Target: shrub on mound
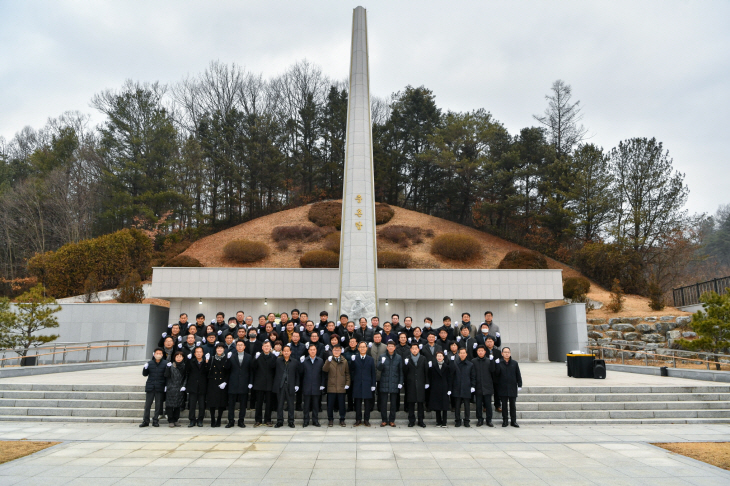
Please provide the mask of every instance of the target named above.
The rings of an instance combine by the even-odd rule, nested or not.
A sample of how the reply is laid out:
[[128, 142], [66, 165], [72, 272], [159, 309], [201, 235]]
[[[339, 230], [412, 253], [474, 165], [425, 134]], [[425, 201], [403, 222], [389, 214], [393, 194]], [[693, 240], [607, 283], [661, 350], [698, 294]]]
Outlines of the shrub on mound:
[[498, 266], [499, 269], [548, 269], [547, 261], [544, 255], [536, 252], [524, 250], [516, 250], [507, 253]]
[[233, 240], [226, 244], [223, 251], [226, 258], [239, 263], [248, 263], [262, 260], [269, 255], [269, 248], [265, 243], [256, 241], [240, 239], [242, 240]]
[[295, 240], [300, 240], [304, 242], [313, 242], [318, 241], [327, 235], [337, 230], [332, 226], [328, 226], [320, 227], [304, 225], [292, 225], [290, 226], [278, 226], [273, 229], [271, 234], [272, 238], [275, 242]]
[[482, 248], [480, 242], [472, 236], [463, 234], [450, 233], [446, 233], [434, 238], [431, 247], [431, 253], [437, 255], [450, 259], [462, 261], [468, 260], [477, 256], [481, 253]]
[[417, 244], [423, 241], [421, 234], [422, 232], [420, 228], [401, 225], [393, 225], [382, 228], [378, 232], [378, 236], [394, 243], [407, 247], [410, 242]]
[[378, 268], [408, 268], [411, 262], [411, 258], [410, 255], [404, 253], [392, 251], [377, 251], [377, 264]]
[[196, 258], [185, 255], [178, 255], [164, 263], [163, 267], [203, 267], [200, 261]]
[[381, 225], [386, 223], [390, 221], [394, 215], [394, 211], [388, 204], [384, 203], [375, 203], [376, 221], [376, 225]]
[[[321, 227], [332, 226], [337, 230], [341, 230], [341, 225], [342, 205], [340, 201], [324, 201], [311, 204], [308, 214], [308, 219], [315, 224]], [[382, 203], [375, 203], [375, 215], [376, 225], [384, 224], [390, 221], [394, 215], [394, 210], [388, 204]]]
[[325, 249], [339, 254], [340, 250], [340, 246], [341, 232], [335, 232], [328, 235], [324, 238], [324, 247]]
[[586, 295], [590, 289], [590, 281], [583, 277], [569, 277], [564, 280], [563, 285], [563, 292], [564, 298], [570, 299], [574, 302], [586, 302]]
[[306, 253], [300, 257], [300, 264], [302, 268], [338, 268], [339, 264], [339, 255], [333, 251], [325, 250], [314, 250]]

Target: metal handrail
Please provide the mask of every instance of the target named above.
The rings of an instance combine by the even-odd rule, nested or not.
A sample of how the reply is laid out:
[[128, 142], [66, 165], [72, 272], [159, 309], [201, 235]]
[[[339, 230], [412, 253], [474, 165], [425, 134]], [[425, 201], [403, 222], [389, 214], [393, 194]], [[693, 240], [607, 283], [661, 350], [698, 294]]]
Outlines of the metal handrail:
[[718, 278], [702, 282], [699, 282], [694, 284], [673, 289], [673, 298], [675, 307], [699, 304], [702, 294], [713, 291], [721, 295], [725, 294], [726, 288], [730, 287], [730, 276], [726, 277]]
[[[20, 355], [7, 358], [4, 356], [9, 351], [16, 352], [11, 348], [0, 350], [3, 353], [0, 359], [0, 368], [5, 367], [6, 363], [13, 360], [18, 360], [19, 365], [24, 358], [37, 358], [43, 356], [54, 356], [50, 364], [52, 365], [56, 364], [56, 355], [62, 354], [63, 356], [61, 364], [65, 364], [68, 353], [85, 351], [86, 355], [85, 362], [90, 362], [91, 350], [106, 349], [106, 354], [105, 361], [109, 361], [109, 348], [123, 348], [122, 362], [127, 360], [127, 350], [132, 347], [140, 347], [144, 344], [128, 344], [128, 340], [110, 340], [108, 341], [92, 341], [84, 343], [72, 343], [63, 345], [63, 350], [55, 351], [59, 347], [57, 344], [53, 346], [41, 346], [34, 348], [35, 354], [23, 356]], [[42, 349], [53, 349], [53, 351], [46, 353], [38, 353]], [[92, 346], [93, 343], [103, 343], [108, 343], [102, 346]], [[120, 342], [125, 344], [117, 345], [112, 345], [113, 342]], [[42, 365], [39, 361], [36, 365]]]
[[[650, 356], [658, 357], [665, 361], [672, 359], [673, 367], [677, 369], [677, 359], [700, 363], [704, 363], [707, 369], [710, 370], [710, 364], [717, 365], [730, 365], [730, 362], [726, 362], [703, 360], [699, 356], [703, 355], [706, 357], [716, 356], [725, 358], [730, 361], [730, 355], [726, 354], [703, 352], [696, 352], [684, 350], [676, 350], [666, 349], [666, 351], [670, 351], [677, 354], [664, 354], [654, 353], [640, 349], [634, 351], [641, 351], [644, 355], [645, 366], [649, 366], [648, 362]], [[608, 350], [621, 353], [621, 363], [624, 364], [624, 353], [631, 350], [600, 346], [588, 346], [587, 349], [600, 351], [600, 359], [605, 359], [603, 350]], [[689, 356], [678, 356], [678, 353], [696, 354], [697, 358]], [[637, 346], [635, 345], [620, 345], [623, 346]], [[655, 358], [656, 362], [660, 360]]]

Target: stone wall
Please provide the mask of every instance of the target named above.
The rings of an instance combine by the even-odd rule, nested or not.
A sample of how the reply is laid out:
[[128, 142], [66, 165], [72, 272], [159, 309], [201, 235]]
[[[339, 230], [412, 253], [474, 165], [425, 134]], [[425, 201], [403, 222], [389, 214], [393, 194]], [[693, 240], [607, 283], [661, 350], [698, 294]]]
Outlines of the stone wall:
[[688, 325], [691, 320], [691, 316], [663, 316], [659, 317], [648, 316], [644, 317], [587, 318], [588, 346], [598, 346], [616, 349], [616, 351], [603, 349], [604, 356], [608, 358], [619, 357], [623, 354], [623, 358], [642, 358], [644, 354], [642, 350], [661, 354], [661, 350], [671, 348], [674, 341], [681, 338], [690, 339], [698, 337], [695, 333], [688, 330]]

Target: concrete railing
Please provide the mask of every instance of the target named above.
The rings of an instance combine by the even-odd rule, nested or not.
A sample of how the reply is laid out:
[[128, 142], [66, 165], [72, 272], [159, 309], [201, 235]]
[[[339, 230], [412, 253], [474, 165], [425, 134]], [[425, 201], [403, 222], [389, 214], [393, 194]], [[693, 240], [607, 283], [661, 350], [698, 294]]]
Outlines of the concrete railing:
[[[128, 340], [109, 340], [107, 341], [93, 341], [78, 343], [55, 343], [51, 345], [35, 347], [28, 350], [26, 356], [22, 356], [13, 349], [0, 349], [0, 369], [9, 366], [29, 366], [65, 364], [69, 362], [78, 363], [96, 361], [110, 361], [110, 350], [121, 350], [121, 361], [126, 361], [129, 347], [143, 347], [142, 343], [130, 345]], [[7, 353], [16, 353], [16, 356], [7, 357]], [[74, 355], [69, 359], [70, 353]]]

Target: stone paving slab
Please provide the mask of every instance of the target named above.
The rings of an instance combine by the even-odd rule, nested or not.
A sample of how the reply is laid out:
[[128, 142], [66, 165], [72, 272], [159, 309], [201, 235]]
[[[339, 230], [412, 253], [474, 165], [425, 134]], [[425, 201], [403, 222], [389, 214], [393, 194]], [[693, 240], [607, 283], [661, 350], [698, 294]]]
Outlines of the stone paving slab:
[[730, 484], [730, 472], [652, 446], [649, 442], [726, 441], [730, 438], [730, 425], [686, 425], [524, 426], [520, 428], [406, 428], [324, 428], [315, 430], [256, 428], [149, 428], [141, 430], [135, 425], [57, 424], [32, 424], [8, 422], [0, 424], [0, 440], [45, 440], [62, 441], [59, 445], [0, 466], [0, 485], [176, 485], [283, 484], [324, 485], [331, 484], [376, 485], [389, 484], [416, 485], [581, 485], [661, 485], [690, 484], [705, 486]]

